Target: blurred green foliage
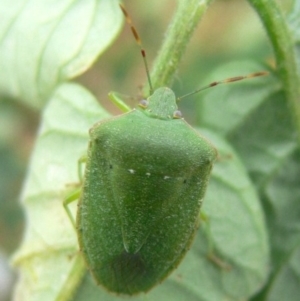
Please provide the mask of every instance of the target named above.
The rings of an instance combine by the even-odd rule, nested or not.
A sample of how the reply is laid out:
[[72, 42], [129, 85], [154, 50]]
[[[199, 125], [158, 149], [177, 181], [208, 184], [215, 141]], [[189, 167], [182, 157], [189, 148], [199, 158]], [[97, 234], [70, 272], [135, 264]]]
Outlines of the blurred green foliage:
[[[212, 78], [211, 74], [221, 74], [215, 71], [220, 65], [233, 61], [261, 58], [262, 63], [267, 61], [270, 65], [274, 65], [273, 51], [258, 17], [246, 1], [234, 0], [221, 0], [213, 2], [203, 20], [195, 33], [179, 68], [173, 88], [177, 95], [182, 95], [208, 83], [212, 80], [218, 80], [223, 78]], [[24, 215], [18, 202], [23, 181], [39, 123], [39, 111], [23, 104], [16, 99], [9, 99], [2, 95], [0, 99], [0, 241], [0, 250], [10, 254], [14, 251], [20, 242], [23, 232]], [[128, 29], [125, 29], [114, 44], [104, 53], [96, 64], [76, 80], [92, 92], [107, 110], [115, 114], [119, 113], [108, 100], [107, 93], [113, 89], [130, 97], [129, 104], [134, 107], [136, 98], [141, 92], [141, 87], [146, 81], [145, 71], [139, 51], [134, 40], [130, 35]], [[143, 1], [127, 1], [126, 5], [129, 12], [134, 18], [134, 22], [142, 39], [150, 64], [155, 56], [169, 22], [175, 9], [176, 2], [172, 0], [165, 1], [153, 0], [145, 5]], [[201, 118], [197, 114], [195, 108], [203, 96], [199, 95], [182, 102], [181, 107], [186, 120], [196, 125]], [[278, 1], [288, 12], [290, 1]], [[238, 70], [228, 69], [228, 76], [240, 75]], [[238, 136], [240, 132], [231, 134]]]

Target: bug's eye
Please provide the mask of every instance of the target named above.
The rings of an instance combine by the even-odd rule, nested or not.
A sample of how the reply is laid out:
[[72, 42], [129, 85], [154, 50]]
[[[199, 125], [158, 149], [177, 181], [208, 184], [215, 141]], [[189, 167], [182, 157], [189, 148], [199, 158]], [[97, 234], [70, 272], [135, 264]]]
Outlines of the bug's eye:
[[181, 119], [183, 116], [181, 112], [182, 111], [176, 110], [173, 114], [173, 118], [177, 119]]
[[147, 108], [149, 104], [150, 103], [146, 100], [144, 99], [140, 101], [138, 105], [142, 108]]

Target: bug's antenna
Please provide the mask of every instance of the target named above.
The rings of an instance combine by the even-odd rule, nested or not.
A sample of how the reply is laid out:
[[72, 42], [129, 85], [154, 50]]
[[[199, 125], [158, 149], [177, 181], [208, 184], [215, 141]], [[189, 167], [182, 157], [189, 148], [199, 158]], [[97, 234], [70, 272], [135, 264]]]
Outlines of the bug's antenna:
[[199, 92], [206, 89], [216, 86], [220, 84], [230, 83], [246, 79], [248, 79], [261, 76], [265, 76], [269, 74], [269, 72], [265, 71], [262, 71], [253, 73], [243, 76], [238, 76], [225, 79], [220, 81], [216, 81], [209, 84], [205, 86], [194, 91], [177, 98], [177, 101], [179, 101], [183, 98], [190, 96]]
[[150, 90], [150, 96], [153, 92], [153, 89], [151, 80], [147, 61], [146, 56], [146, 51], [143, 49], [142, 42], [135, 28], [132, 23], [132, 21], [128, 13], [123, 5], [123, 4], [119, 3], [120, 7], [125, 17], [126, 21], [129, 25], [136, 41], [140, 48], [140, 49], [143, 59], [145, 67], [148, 80], [148, 82]]

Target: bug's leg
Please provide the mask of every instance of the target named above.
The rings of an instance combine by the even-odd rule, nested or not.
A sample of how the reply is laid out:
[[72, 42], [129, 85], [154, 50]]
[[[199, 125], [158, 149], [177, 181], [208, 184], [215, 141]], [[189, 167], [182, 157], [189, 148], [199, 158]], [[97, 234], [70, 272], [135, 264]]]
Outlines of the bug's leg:
[[208, 241], [208, 249], [207, 258], [213, 263], [220, 268], [227, 271], [231, 270], [231, 266], [219, 257], [216, 255], [215, 248], [211, 231], [210, 222], [208, 216], [202, 211], [200, 211], [200, 219], [203, 223], [202, 225], [206, 234]]
[[74, 228], [75, 229], [76, 229], [76, 225], [75, 220], [70, 210], [69, 205], [71, 203], [79, 199], [81, 192], [81, 188], [77, 188], [77, 189], [72, 191], [68, 196], [66, 196], [63, 202], [63, 205], [66, 212]]
[[76, 229], [76, 225], [75, 220], [70, 210], [69, 205], [71, 203], [79, 199], [80, 197], [81, 192], [81, 188], [83, 181], [83, 165], [86, 161], [87, 160], [87, 156], [85, 155], [81, 157], [80, 157], [78, 161], [78, 171], [79, 183], [74, 183], [69, 186], [72, 186], [71, 192], [67, 193], [66, 197], [64, 198], [63, 205], [66, 212], [74, 228], [75, 229]]
[[121, 94], [120, 94], [116, 92], [110, 92], [108, 95], [113, 104], [117, 106], [120, 110], [124, 112], [128, 112], [132, 110], [123, 100]]
[[83, 165], [86, 163], [87, 159], [87, 155], [84, 155], [80, 157], [77, 163], [78, 171], [78, 175], [80, 183], [81, 185], [83, 182]]

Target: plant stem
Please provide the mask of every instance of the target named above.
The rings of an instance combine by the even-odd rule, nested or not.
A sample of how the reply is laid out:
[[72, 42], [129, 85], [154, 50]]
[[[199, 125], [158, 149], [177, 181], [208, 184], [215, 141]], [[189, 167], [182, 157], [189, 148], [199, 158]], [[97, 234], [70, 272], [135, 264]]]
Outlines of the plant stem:
[[283, 88], [286, 94], [292, 114], [294, 118], [298, 134], [298, 138], [300, 143], [300, 78], [300, 72], [297, 68], [296, 50], [293, 37], [288, 24], [280, 9], [274, 0], [248, 0], [258, 13], [266, 29], [274, 49], [278, 69], [278, 73], [282, 80], [284, 86]]
[[[211, 0], [178, 0], [177, 9], [172, 21], [166, 33], [165, 39], [160, 51], [154, 63], [151, 74], [152, 83], [154, 90], [163, 86], [170, 86], [175, 73], [178, 67], [181, 58], [196, 26], [205, 12]], [[148, 85], [146, 85], [144, 90], [146, 95], [149, 93]]]

